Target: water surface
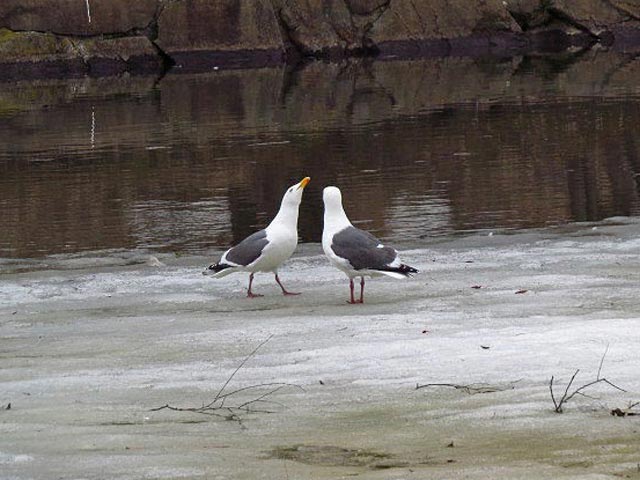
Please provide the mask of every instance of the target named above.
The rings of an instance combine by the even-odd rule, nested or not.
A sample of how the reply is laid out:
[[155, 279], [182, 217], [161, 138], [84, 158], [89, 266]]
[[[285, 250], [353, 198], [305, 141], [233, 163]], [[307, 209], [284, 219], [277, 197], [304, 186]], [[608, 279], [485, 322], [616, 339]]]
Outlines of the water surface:
[[267, 224], [276, 211], [284, 189], [307, 175], [313, 179], [307, 189], [301, 211], [299, 231], [303, 242], [319, 242], [322, 228], [322, 187], [332, 184], [343, 188], [346, 211], [356, 224], [399, 246], [418, 245], [435, 237], [485, 230], [521, 229], [640, 213], [638, 178], [640, 171], [640, 61], [611, 53], [597, 52], [575, 57], [486, 60], [456, 58], [395, 61], [352, 60], [342, 64], [311, 63], [303, 68], [218, 71], [197, 75], [169, 74], [163, 78], [135, 77], [27, 82], [2, 85], [0, 92], [0, 257], [33, 257], [89, 250], [130, 249], [200, 253], [227, 246]]

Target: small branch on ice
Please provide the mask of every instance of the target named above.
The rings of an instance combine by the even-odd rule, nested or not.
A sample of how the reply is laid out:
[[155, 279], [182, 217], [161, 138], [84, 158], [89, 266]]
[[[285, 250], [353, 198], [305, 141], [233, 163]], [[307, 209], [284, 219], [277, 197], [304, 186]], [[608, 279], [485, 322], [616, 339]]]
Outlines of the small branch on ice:
[[491, 393], [502, 391], [511, 390], [515, 388], [514, 384], [518, 382], [513, 382], [506, 385], [493, 385], [480, 383], [463, 385], [464, 384], [440, 383], [416, 384], [416, 390], [419, 389], [431, 387], [447, 387], [461, 390], [470, 395], [476, 394]]
[[[258, 350], [268, 342], [273, 336], [272, 334], [244, 358], [217, 392], [212, 401], [200, 407], [178, 407], [167, 404], [152, 409], [149, 411], [169, 410], [183, 412], [190, 412], [220, 417], [229, 420], [241, 422], [241, 414], [254, 413], [275, 413], [275, 410], [268, 406], [285, 407], [282, 403], [270, 400], [271, 396], [286, 387], [292, 387], [305, 391], [300, 385], [281, 382], [264, 383], [247, 386], [224, 392], [236, 375], [249, 360], [254, 357]], [[246, 399], [247, 392], [252, 392], [255, 396]], [[263, 406], [263, 408], [257, 408], [257, 404]], [[245, 394], [243, 399], [240, 394]]]
[[622, 417], [633, 416], [640, 416], [640, 412], [636, 412], [630, 411], [634, 408], [639, 405], [640, 405], [640, 402], [636, 402], [631, 404], [625, 409], [616, 408], [611, 410], [611, 415], [616, 416]]
[[600, 379], [601, 378], [601, 374], [605, 358], [608, 352], [609, 348], [609, 344], [608, 343], [603, 354], [600, 361], [597, 373], [597, 375], [596, 379]]
[[554, 406], [554, 411], [557, 413], [563, 413], [563, 408], [567, 402], [577, 395], [584, 396], [588, 398], [592, 398], [583, 391], [597, 384], [602, 383], [622, 392], [626, 392], [627, 391], [601, 376], [604, 360], [608, 352], [609, 347], [608, 344], [601, 359], [597, 373], [596, 379], [570, 391], [575, 380], [580, 371], [579, 369], [576, 370], [565, 387], [564, 392], [559, 399], [556, 398], [554, 390], [554, 376], [551, 377], [549, 384], [550, 395]]

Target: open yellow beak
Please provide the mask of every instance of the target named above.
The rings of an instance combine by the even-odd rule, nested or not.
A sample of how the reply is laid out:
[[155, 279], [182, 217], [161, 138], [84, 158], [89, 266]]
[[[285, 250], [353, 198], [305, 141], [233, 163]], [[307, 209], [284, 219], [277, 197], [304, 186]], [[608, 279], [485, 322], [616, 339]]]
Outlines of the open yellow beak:
[[299, 184], [297, 188], [297, 190], [305, 188], [308, 183], [310, 182], [311, 178], [309, 177], [305, 177]]

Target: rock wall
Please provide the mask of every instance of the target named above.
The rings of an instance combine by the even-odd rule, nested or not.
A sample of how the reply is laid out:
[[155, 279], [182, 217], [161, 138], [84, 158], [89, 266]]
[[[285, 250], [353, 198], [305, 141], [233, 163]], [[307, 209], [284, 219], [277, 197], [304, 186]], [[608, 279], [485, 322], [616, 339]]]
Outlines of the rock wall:
[[208, 69], [217, 66], [242, 66], [278, 63], [301, 57], [339, 57], [355, 55], [454, 56], [525, 53], [534, 50], [560, 51], [573, 46], [586, 48], [597, 43], [622, 49], [638, 48], [640, 44], [640, 0], [135, 0], [1, 0], [0, 9], [0, 77], [85, 75], [162, 70], [173, 64], [186, 70]]
[[249, 64], [254, 65], [258, 62], [283, 61], [283, 42], [277, 17], [270, 0], [189, 0], [183, 1], [165, 2], [159, 14], [157, 27], [158, 35], [156, 42], [159, 48], [177, 64], [186, 69], [194, 69], [221, 64]]
[[136, 30], [143, 30], [149, 26], [157, 13], [159, 5], [158, 0], [89, 0], [89, 9], [87, 9], [85, 0], [1, 0], [0, 5], [0, 27], [6, 28], [17, 31], [36, 31], [64, 35], [85, 36], [111, 34], [129, 34]]

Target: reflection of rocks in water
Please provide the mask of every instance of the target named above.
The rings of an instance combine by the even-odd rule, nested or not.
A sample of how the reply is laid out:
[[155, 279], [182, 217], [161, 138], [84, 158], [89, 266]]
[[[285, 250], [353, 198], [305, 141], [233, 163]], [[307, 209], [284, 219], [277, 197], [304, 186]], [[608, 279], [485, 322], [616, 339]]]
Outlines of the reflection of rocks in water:
[[[183, 250], [186, 242], [197, 248], [206, 248], [212, 241], [220, 245], [225, 245], [230, 239], [228, 235], [229, 219], [229, 207], [226, 197], [190, 202], [166, 201], [150, 201], [135, 203], [130, 206], [128, 212], [129, 218], [128, 222], [135, 244], [148, 246], [155, 249]], [[193, 241], [207, 241], [204, 245], [193, 245]]]
[[[136, 78], [18, 83], [0, 91], [0, 224], [0, 253], [21, 256], [90, 249], [145, 246], [203, 251], [211, 246], [222, 247], [267, 224], [277, 209], [284, 189], [307, 174], [312, 177], [301, 208], [299, 233], [304, 241], [319, 241], [322, 227], [321, 188], [332, 183], [344, 188], [346, 209], [353, 220], [378, 235], [406, 242], [424, 236], [485, 228], [519, 228], [640, 213], [637, 178], [640, 169], [640, 147], [634, 127], [640, 124], [637, 80], [640, 65], [623, 56], [592, 52], [559, 60], [536, 58], [493, 61], [465, 58], [376, 62], [357, 60], [336, 64], [313, 63], [295, 72], [281, 69], [235, 70], [202, 75], [168, 76], [156, 84], [153, 78]], [[215, 198], [217, 208], [206, 207]]]

